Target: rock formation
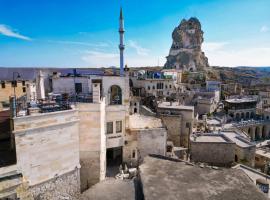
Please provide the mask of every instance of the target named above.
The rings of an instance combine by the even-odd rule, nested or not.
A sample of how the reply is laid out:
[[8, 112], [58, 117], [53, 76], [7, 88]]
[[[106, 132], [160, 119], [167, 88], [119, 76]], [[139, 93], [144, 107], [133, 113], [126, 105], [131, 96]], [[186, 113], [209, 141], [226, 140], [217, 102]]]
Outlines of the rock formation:
[[184, 71], [202, 71], [209, 67], [208, 60], [207, 58], [201, 50], [201, 46], [203, 41], [203, 32], [201, 29], [201, 24], [197, 18], [191, 18], [188, 20], [183, 19], [178, 27], [175, 28], [172, 34], [173, 42], [169, 54], [167, 57], [167, 61], [164, 68], [169, 69], [181, 69]]

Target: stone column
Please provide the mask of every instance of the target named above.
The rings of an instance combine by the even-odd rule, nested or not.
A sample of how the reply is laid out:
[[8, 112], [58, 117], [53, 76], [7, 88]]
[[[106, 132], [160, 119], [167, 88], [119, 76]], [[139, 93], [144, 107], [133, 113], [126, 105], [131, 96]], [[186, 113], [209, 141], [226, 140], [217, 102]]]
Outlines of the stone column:
[[270, 125], [266, 125], [265, 128], [265, 137], [268, 138], [270, 137]]
[[251, 127], [251, 140], [254, 141], [255, 139], [255, 128], [257, 127]]
[[259, 139], [262, 139], [262, 126], [258, 126], [258, 129]]

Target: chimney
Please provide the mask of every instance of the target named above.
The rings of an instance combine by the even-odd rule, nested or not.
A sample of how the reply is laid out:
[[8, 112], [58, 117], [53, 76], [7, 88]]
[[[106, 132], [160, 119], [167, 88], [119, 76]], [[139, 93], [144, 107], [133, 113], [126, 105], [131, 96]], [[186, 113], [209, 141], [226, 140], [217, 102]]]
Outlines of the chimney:
[[16, 97], [14, 96], [10, 96], [10, 110], [11, 118], [16, 117], [17, 113], [16, 108], [17, 110], [16, 105]]
[[92, 87], [93, 97], [93, 103], [100, 103], [100, 94], [101, 96], [100, 91], [100, 83], [92, 83]]

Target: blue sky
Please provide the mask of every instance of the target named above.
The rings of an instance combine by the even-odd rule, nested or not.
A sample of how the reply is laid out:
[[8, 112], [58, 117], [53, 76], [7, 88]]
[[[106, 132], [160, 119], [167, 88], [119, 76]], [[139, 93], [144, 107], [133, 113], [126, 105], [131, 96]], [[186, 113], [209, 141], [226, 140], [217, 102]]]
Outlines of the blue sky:
[[253, 66], [270, 66], [270, 0], [121, 0], [41, 0], [0, 0], [0, 66], [13, 67], [98, 67], [119, 66], [119, 53], [118, 46], [119, 40], [118, 29], [119, 7], [123, 5], [125, 21], [125, 42], [126, 46], [125, 55], [125, 63], [131, 66], [144, 66], [163, 65], [172, 42], [171, 33], [183, 18], [197, 17], [201, 22], [204, 33], [204, 41], [203, 48], [211, 65], [230, 66], [248, 65]]

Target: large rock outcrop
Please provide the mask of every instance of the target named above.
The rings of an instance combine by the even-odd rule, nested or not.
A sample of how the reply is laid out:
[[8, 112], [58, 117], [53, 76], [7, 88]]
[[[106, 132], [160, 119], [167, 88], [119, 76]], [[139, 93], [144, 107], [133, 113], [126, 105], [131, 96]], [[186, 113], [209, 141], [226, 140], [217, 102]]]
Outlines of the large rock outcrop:
[[188, 20], [183, 19], [178, 27], [175, 28], [172, 34], [173, 42], [169, 54], [167, 57], [167, 61], [164, 68], [169, 69], [181, 69], [184, 71], [202, 71], [209, 67], [208, 60], [202, 51], [201, 47], [203, 40], [203, 32], [201, 29], [201, 24], [197, 18], [191, 18]]

